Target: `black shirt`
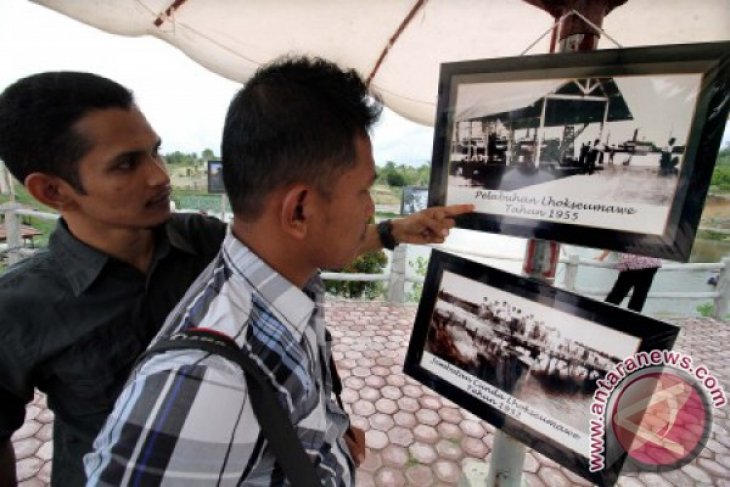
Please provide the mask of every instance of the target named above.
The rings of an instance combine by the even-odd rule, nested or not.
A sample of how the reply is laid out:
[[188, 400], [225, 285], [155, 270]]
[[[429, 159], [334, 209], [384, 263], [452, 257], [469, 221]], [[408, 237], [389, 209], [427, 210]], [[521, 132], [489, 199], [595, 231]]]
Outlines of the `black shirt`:
[[0, 440], [6, 440], [23, 424], [26, 404], [32, 400], [35, 387], [47, 394], [48, 406], [55, 412], [52, 481], [53, 486], [77, 486], [85, 484], [82, 457], [91, 450], [93, 441], [104, 422], [124, 384], [136, 358], [147, 346], [195, 278], [217, 254], [225, 234], [225, 225], [216, 219], [193, 214], [176, 214], [155, 232], [155, 254], [147, 274], [86, 245], [74, 237], [61, 219], [52, 236], [47, 249], [9, 269], [0, 279]]

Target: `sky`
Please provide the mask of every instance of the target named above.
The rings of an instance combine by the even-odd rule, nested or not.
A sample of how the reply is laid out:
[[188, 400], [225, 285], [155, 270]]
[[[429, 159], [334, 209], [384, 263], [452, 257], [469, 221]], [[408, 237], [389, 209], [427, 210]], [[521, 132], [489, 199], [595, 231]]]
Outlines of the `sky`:
[[[219, 154], [222, 125], [229, 102], [240, 85], [203, 68], [174, 47], [154, 37], [128, 37], [109, 34], [26, 0], [0, 0], [0, 91], [18, 79], [37, 72], [59, 70], [90, 71], [110, 78], [132, 89], [139, 106], [162, 139], [162, 153], [177, 151], [199, 153], [207, 147]], [[383, 166], [387, 161], [416, 166], [430, 163], [433, 139], [433, 128], [413, 123], [386, 109], [372, 135], [375, 163]]]

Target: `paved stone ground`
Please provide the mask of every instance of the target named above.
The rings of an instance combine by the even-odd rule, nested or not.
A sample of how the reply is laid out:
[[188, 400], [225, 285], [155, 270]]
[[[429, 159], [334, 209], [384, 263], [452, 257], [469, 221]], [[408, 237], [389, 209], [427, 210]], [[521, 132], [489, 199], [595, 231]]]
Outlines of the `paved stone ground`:
[[[415, 313], [415, 306], [396, 307], [380, 302], [329, 301], [327, 305], [327, 321], [335, 339], [334, 353], [345, 387], [343, 397], [354, 424], [365, 430], [369, 456], [358, 472], [358, 486], [436, 486], [457, 485], [463, 464], [470, 461], [489, 459], [493, 440], [494, 428], [403, 374], [402, 365]], [[726, 407], [714, 411], [714, 427], [706, 448], [697, 459], [681, 469], [659, 475], [647, 473], [619, 479], [618, 485], [624, 487], [696, 486], [701, 485], [730, 486], [730, 418]], [[28, 408], [25, 426], [13, 436], [17, 456], [20, 485], [24, 487], [46, 486], [49, 482], [53, 415], [46, 407], [40, 393]], [[725, 352], [730, 335], [730, 323], [706, 319], [691, 319], [681, 323], [683, 329], [676, 348], [691, 355], [697, 363], [703, 363], [725, 386], [730, 378], [730, 363]], [[590, 484], [537, 453], [528, 449], [523, 474], [526, 485], [556, 487]]]

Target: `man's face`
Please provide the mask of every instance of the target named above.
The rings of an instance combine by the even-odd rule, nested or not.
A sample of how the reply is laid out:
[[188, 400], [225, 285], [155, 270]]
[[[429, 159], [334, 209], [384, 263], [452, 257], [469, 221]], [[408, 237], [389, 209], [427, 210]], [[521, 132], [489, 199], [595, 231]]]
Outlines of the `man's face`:
[[134, 106], [129, 109], [107, 109], [90, 112], [75, 124], [75, 130], [91, 143], [92, 147], [78, 164], [79, 179], [86, 193], [74, 195], [77, 206], [76, 221], [99, 230], [151, 228], [165, 221], [170, 215], [169, 197], [170, 193], [170, 180], [163, 161], [158, 154], [160, 139], [139, 110]]
[[364, 135], [356, 137], [355, 166], [342, 174], [336, 181], [329, 193], [329, 198], [319, 197], [323, 209], [322, 228], [318, 229], [315, 244], [319, 248], [317, 267], [328, 269], [340, 268], [352, 262], [358, 253], [358, 249], [363, 242], [368, 223], [374, 212], [374, 204], [370, 194], [370, 189], [376, 177], [375, 168], [369, 136]]

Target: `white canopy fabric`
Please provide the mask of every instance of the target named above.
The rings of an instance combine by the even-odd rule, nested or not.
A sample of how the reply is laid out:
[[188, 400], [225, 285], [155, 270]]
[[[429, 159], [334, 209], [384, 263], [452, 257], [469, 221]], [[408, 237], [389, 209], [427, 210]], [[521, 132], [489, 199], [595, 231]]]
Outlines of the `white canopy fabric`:
[[[355, 69], [366, 79], [372, 77], [371, 86], [391, 109], [411, 120], [428, 125], [434, 124], [439, 67], [444, 62], [518, 55], [551, 27], [553, 20], [547, 13], [520, 0], [161, 0], [30, 0], [108, 32], [130, 36], [152, 35], [168, 42], [205, 67], [232, 80], [245, 82], [258, 66], [284, 54], [318, 55]], [[730, 0], [630, 0], [606, 16], [603, 28], [623, 46], [715, 41], [730, 39]], [[531, 50], [530, 54], [548, 52], [549, 34]], [[599, 48], [617, 47], [603, 36]], [[413, 10], [411, 21], [404, 22]]]

